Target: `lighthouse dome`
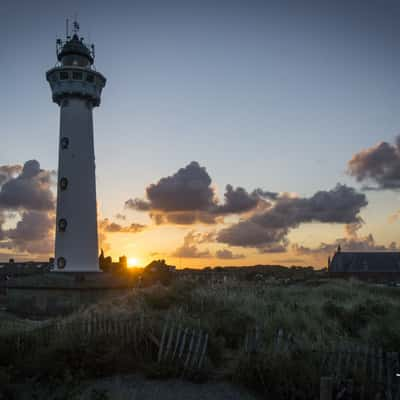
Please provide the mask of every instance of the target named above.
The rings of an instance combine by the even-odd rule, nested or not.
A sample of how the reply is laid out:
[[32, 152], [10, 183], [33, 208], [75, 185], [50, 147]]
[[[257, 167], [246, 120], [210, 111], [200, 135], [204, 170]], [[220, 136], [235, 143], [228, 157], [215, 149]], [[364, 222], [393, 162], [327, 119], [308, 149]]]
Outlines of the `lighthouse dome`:
[[58, 60], [62, 63], [63, 66], [76, 66], [85, 67], [89, 65], [93, 64], [94, 59], [91, 50], [83, 43], [83, 38], [79, 38], [77, 34], [74, 34], [71, 39], [66, 41], [61, 48], [57, 55]]

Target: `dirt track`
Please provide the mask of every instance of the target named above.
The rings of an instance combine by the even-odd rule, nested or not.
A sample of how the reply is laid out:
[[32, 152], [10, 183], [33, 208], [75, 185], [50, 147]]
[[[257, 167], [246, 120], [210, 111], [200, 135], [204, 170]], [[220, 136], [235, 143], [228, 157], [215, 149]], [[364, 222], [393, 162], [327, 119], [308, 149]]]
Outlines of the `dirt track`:
[[[260, 398], [242, 388], [236, 386], [225, 382], [211, 382], [200, 384], [179, 380], [150, 380], [138, 375], [134, 375], [87, 382], [76, 389], [74, 399], [79, 400], [107, 399], [112, 400], [259, 400]], [[56, 391], [43, 389], [38, 391], [39, 398], [50, 400], [65, 398], [66, 387], [59, 386]], [[23, 400], [32, 400], [32, 388], [24, 387], [18, 394], [16, 398]]]

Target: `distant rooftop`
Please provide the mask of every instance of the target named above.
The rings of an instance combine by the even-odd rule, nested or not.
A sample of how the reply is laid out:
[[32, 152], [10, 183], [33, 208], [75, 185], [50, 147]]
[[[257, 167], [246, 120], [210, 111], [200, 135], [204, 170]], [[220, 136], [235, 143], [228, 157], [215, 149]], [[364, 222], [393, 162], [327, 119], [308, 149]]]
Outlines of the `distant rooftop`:
[[329, 266], [329, 272], [389, 272], [391, 273], [396, 272], [400, 273], [400, 252], [363, 252], [337, 251], [335, 254]]

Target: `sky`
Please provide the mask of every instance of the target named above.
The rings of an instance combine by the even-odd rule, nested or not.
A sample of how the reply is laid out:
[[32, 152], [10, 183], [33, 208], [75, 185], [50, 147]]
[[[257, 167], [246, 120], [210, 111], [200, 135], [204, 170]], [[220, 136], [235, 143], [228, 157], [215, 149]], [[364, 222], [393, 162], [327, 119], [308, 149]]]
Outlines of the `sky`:
[[[0, 99], [1, 140], [0, 153], [0, 259], [42, 259], [53, 255], [53, 207], [44, 201], [55, 195], [59, 117], [58, 106], [52, 102], [45, 72], [56, 64], [55, 40], [65, 36], [65, 19], [77, 16], [83, 37], [96, 45], [96, 67], [107, 79], [100, 107], [94, 111], [98, 212], [102, 248], [114, 257], [124, 254], [144, 265], [154, 258], [162, 258], [179, 267], [264, 264], [324, 266], [339, 242], [344, 249], [391, 250], [400, 247], [400, 142], [395, 142], [400, 132], [400, 3], [394, 0], [280, 1], [99, 1], [2, 1], [0, 31], [3, 41], [0, 57], [2, 95]], [[38, 203], [33, 204], [29, 189], [38, 195]], [[22, 190], [8, 193], [15, 186]]]

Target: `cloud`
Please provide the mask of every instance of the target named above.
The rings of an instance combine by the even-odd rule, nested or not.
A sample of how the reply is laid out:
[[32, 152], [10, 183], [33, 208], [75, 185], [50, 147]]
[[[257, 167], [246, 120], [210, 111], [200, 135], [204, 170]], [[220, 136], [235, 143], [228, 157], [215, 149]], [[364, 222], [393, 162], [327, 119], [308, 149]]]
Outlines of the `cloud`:
[[[253, 210], [263, 201], [265, 196], [263, 190], [257, 189], [250, 193], [241, 187], [235, 188], [227, 184], [224, 196], [225, 202], [220, 205], [211, 185], [212, 181], [205, 167], [200, 166], [198, 162], [194, 161], [170, 176], [162, 178], [156, 183], [149, 185], [146, 190], [146, 199], [130, 199], [125, 202], [125, 208], [141, 211], [148, 211], [153, 219], [157, 224], [168, 223], [186, 225], [197, 223], [213, 224], [219, 221], [224, 216], [230, 214], [240, 214]], [[268, 192], [264, 192], [270, 196], [275, 194]]]
[[146, 226], [144, 225], [133, 223], [127, 226], [123, 226], [119, 224], [109, 220], [107, 217], [102, 219], [98, 219], [98, 234], [99, 248], [103, 249], [103, 251], [107, 252], [112, 248], [107, 240], [108, 234], [119, 233], [129, 233], [133, 234], [138, 233], [146, 229]]
[[146, 203], [150, 209], [168, 212], [202, 210], [207, 210], [214, 205], [214, 193], [211, 187], [211, 179], [205, 168], [200, 166], [197, 162], [193, 161], [184, 168], [179, 169], [174, 175], [160, 179], [157, 184], [152, 184], [146, 188], [146, 192], [148, 203], [139, 199], [134, 200], [137, 209], [142, 210], [146, 210]]
[[3, 227], [3, 223], [4, 225], [5, 219], [4, 215], [0, 210], [0, 241], [3, 240], [5, 235], [4, 234]]
[[151, 207], [150, 203], [144, 200], [135, 198], [137, 199], [128, 199], [125, 203], [125, 207], [129, 209], [131, 209], [139, 211], [148, 211], [152, 208]]
[[257, 247], [261, 248], [273, 245], [274, 246], [284, 239], [288, 232], [288, 228], [272, 228], [264, 227], [251, 217], [249, 220], [244, 220], [220, 231], [217, 236], [217, 241], [223, 243], [233, 246], [250, 247]]
[[123, 226], [117, 223], [111, 221], [107, 218], [104, 219], [99, 222], [99, 227], [103, 232], [114, 233], [138, 233], [144, 230], [146, 227], [145, 225], [133, 223], [127, 226]]
[[116, 219], [123, 220], [125, 221], [126, 220], [126, 216], [120, 213], [117, 213], [115, 216]]
[[260, 202], [260, 198], [263, 192], [259, 190], [255, 190], [250, 194], [244, 189], [238, 186], [235, 190], [231, 185], [228, 184], [224, 195], [225, 203], [221, 205], [215, 205], [215, 210], [213, 211], [217, 214], [228, 214], [243, 213], [252, 210], [257, 207], [258, 203]]
[[22, 218], [17, 224], [15, 228], [4, 231], [3, 241], [1, 243], [0, 247], [23, 252], [27, 252], [33, 254], [49, 254], [53, 252], [54, 240], [54, 231], [55, 221], [54, 216], [50, 213], [43, 211], [30, 210], [22, 213]]
[[[20, 174], [12, 178], [12, 174], [18, 171], [18, 166], [9, 166], [12, 172], [6, 179], [0, 190], [0, 208], [11, 210], [26, 210], [49, 211], [54, 209], [55, 200], [51, 188], [54, 172], [41, 169], [38, 161], [34, 160], [30, 160], [25, 163]], [[3, 171], [5, 170], [3, 165]]]
[[184, 242], [182, 246], [177, 249], [172, 255], [173, 257], [192, 258], [208, 258], [212, 256], [208, 249], [203, 251], [199, 250], [197, 246], [197, 235], [193, 232], [189, 232], [184, 238]]
[[262, 253], [284, 253], [287, 251], [287, 247], [289, 243], [288, 239], [284, 237], [277, 243], [271, 243], [258, 248], [259, 252]]
[[368, 204], [365, 195], [357, 192], [353, 188], [339, 184], [334, 189], [327, 191], [319, 191], [309, 198], [292, 197], [286, 194], [278, 196], [271, 206], [262, 212], [253, 215], [220, 231], [217, 236], [217, 241], [233, 246], [252, 247], [258, 248], [262, 252], [284, 251], [288, 244], [286, 237], [291, 229], [298, 227], [302, 223], [316, 222], [327, 223], [342, 223], [347, 224], [360, 223], [361, 219], [359, 215], [360, 210]]
[[216, 258], [223, 259], [227, 259], [231, 260], [236, 259], [241, 259], [245, 258], [245, 255], [243, 254], [235, 254], [231, 251], [228, 249], [221, 249], [216, 252]]
[[295, 254], [302, 255], [330, 255], [334, 253], [340, 244], [342, 250], [347, 251], [398, 251], [399, 248], [395, 242], [391, 242], [388, 246], [377, 244], [372, 234], [370, 234], [364, 237], [349, 237], [339, 238], [330, 243], [320, 243], [320, 245], [314, 248], [307, 247], [296, 244], [292, 244], [292, 249]]
[[400, 210], [399, 210], [394, 213], [390, 215], [388, 219], [389, 223], [394, 223], [399, 220], [400, 220]]
[[293, 252], [298, 255], [312, 255], [315, 259], [324, 260], [335, 252], [340, 244], [341, 249], [347, 251], [359, 251], [363, 252], [372, 251], [398, 251], [399, 248], [395, 242], [391, 242], [388, 246], [377, 244], [372, 234], [367, 235], [362, 237], [357, 234], [361, 226], [358, 222], [353, 224], [349, 224], [345, 226], [345, 237], [336, 239], [332, 242], [328, 243], [321, 242], [317, 247], [312, 248], [296, 244], [291, 246]]
[[[49, 255], [53, 252], [55, 219], [54, 218], [55, 199], [52, 189], [55, 172], [41, 169], [38, 161], [31, 160], [22, 165], [6, 165], [0, 166], [0, 247], [7, 249], [19, 254], [24, 254], [28, 253], [32, 255], [45, 254]], [[15, 227], [10, 229], [4, 229], [4, 224], [7, 220], [18, 217], [20, 218]]]
[[20, 173], [22, 169], [22, 165], [2, 165], [4, 166], [0, 166], [0, 186], [1, 186], [6, 182], [16, 175]]
[[356, 153], [348, 163], [348, 174], [356, 178], [360, 182], [372, 182], [377, 186], [365, 186], [365, 189], [380, 190], [390, 189], [395, 190], [400, 189], [400, 135], [395, 138], [395, 144], [391, 144], [386, 142], [380, 142], [374, 146]]
[[196, 239], [198, 244], [214, 242], [216, 238], [217, 233], [216, 230], [211, 230], [213, 231], [210, 231], [202, 233], [197, 233], [197, 237]]

